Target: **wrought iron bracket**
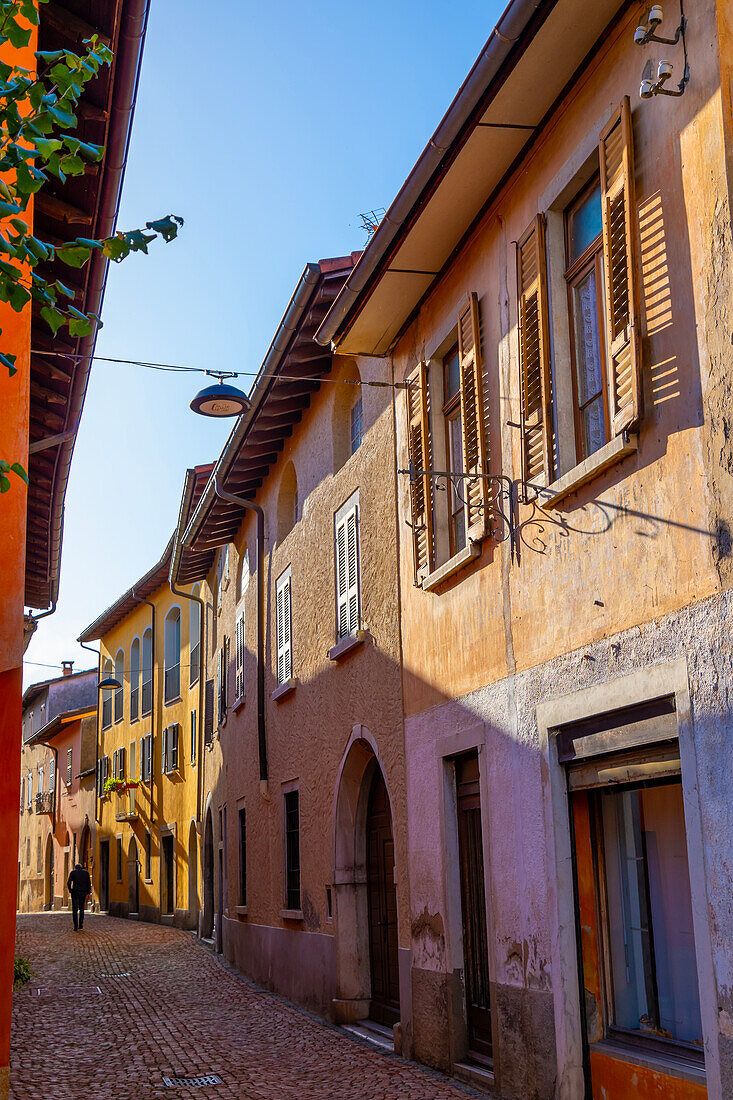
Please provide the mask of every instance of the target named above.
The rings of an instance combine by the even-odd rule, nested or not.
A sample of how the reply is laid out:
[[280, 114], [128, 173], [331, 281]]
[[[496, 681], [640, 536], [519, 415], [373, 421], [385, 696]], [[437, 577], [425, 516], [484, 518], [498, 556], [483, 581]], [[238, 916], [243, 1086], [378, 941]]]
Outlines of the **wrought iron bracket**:
[[411, 484], [420, 477], [430, 477], [436, 491], [447, 491], [448, 483], [457, 497], [466, 507], [469, 503], [465, 489], [466, 483], [482, 481], [489, 487], [489, 504], [470, 505], [489, 520], [489, 534], [497, 542], [508, 541], [513, 561], [517, 553], [517, 493], [515, 483], [507, 476], [438, 470], [429, 470], [417, 469], [411, 464], [407, 469], [398, 469], [398, 474], [409, 476]]

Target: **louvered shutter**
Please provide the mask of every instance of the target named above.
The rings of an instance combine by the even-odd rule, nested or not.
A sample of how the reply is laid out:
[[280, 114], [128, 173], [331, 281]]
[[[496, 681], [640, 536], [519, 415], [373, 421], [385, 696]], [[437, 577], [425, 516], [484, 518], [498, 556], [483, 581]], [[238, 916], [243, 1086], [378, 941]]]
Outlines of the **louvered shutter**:
[[419, 583], [421, 576], [432, 571], [434, 563], [433, 500], [432, 479], [426, 474], [415, 474], [418, 470], [428, 471], [432, 469], [432, 452], [429, 415], [430, 401], [427, 364], [421, 364], [417, 371], [407, 380], [408, 444], [411, 473], [410, 484], [410, 500], [414, 571], [415, 583]]
[[354, 506], [338, 524], [336, 531], [336, 576], [337, 598], [337, 630], [339, 639], [349, 636], [359, 630], [360, 606], [359, 579], [359, 546], [358, 505]]
[[[488, 435], [483, 396], [478, 299], [476, 293], [471, 293], [459, 313], [458, 328], [461, 392], [462, 439], [464, 472], [484, 476], [488, 471], [487, 451]], [[465, 481], [462, 491], [465, 495], [468, 532], [469, 538], [480, 539], [488, 530], [488, 509], [489, 499], [488, 484], [484, 477]]]
[[147, 782], [147, 770], [146, 747], [146, 740], [144, 736], [140, 741], [140, 757], [141, 779], [143, 782]]
[[116, 749], [113, 753], [113, 778], [115, 779], [117, 778], [118, 762], [118, 754]]
[[162, 732], [162, 753], [161, 757], [162, 763], [162, 769], [163, 773], [167, 773], [169, 769], [168, 764], [168, 746], [169, 730], [167, 726]]
[[639, 289], [636, 237], [636, 211], [634, 182], [633, 139], [630, 100], [627, 96], [601, 133], [599, 147], [602, 201], [606, 305], [606, 326], [609, 354], [609, 384], [612, 428], [615, 435], [636, 424], [642, 415], [641, 358], [638, 303]]
[[123, 747], [118, 750], [118, 778], [123, 779], [124, 781], [126, 772], [125, 765], [126, 749]]
[[214, 709], [215, 699], [215, 687], [213, 678], [206, 681], [205, 688], [204, 740], [204, 744], [210, 744], [213, 742]]
[[517, 254], [518, 306], [521, 395], [522, 476], [525, 483], [548, 485], [554, 478], [553, 447], [553, 410], [546, 280], [545, 225], [543, 216], [539, 214], [519, 243]]
[[230, 640], [228, 636], [224, 636], [222, 642], [222, 679], [221, 683], [222, 699], [222, 720], [226, 720], [228, 707], [228, 684], [230, 664]]
[[289, 575], [280, 581], [277, 589], [276, 600], [277, 665], [278, 680], [280, 684], [285, 683], [292, 675], [291, 615], [291, 579]]
[[236, 674], [235, 695], [238, 700], [245, 695], [244, 669], [245, 637], [245, 626], [244, 611], [242, 611], [236, 621], [235, 638], [235, 658]]
[[174, 724], [170, 729], [169, 746], [169, 765], [171, 771], [176, 770], [178, 766], [178, 724]]

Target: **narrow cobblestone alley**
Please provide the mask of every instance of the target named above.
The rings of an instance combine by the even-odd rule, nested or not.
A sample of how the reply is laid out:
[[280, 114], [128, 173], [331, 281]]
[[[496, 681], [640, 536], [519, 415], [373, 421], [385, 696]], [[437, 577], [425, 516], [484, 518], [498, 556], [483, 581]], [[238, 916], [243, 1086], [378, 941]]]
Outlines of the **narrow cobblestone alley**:
[[[236, 1098], [240, 1100], [317, 1100], [367, 1097], [371, 1100], [454, 1100], [476, 1094], [401, 1059], [385, 1056], [245, 981], [184, 932], [160, 926], [88, 915], [82, 934], [73, 933], [69, 914], [43, 914], [18, 917], [17, 952], [30, 960], [33, 972], [30, 983], [14, 995], [11, 1095], [15, 1100], [143, 1100], [158, 1095]], [[165, 1085], [164, 1078], [198, 1077], [217, 1074], [223, 1083], [194, 1087]]]

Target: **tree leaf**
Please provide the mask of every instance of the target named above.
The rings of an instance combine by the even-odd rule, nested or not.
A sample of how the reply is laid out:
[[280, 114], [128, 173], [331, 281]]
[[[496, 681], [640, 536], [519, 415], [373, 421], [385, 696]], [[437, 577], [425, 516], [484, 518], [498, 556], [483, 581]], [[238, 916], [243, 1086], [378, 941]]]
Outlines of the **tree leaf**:
[[7, 492], [10, 488], [10, 481], [4, 474], [0, 474], [0, 494]]
[[56, 247], [56, 257], [68, 265], [76, 268], [80, 268], [86, 263], [89, 258], [89, 247], [81, 246]]
[[92, 334], [94, 330], [94, 323], [85, 318], [81, 319], [70, 319], [68, 325], [69, 332], [71, 336], [87, 336]]
[[127, 241], [120, 236], [116, 236], [105, 239], [102, 243], [103, 254], [108, 258], [118, 263], [130, 253], [130, 247]]
[[176, 215], [170, 215], [156, 221], [147, 222], [146, 227], [160, 234], [167, 243], [171, 241], [177, 236], [178, 228], [184, 224], [183, 218]]
[[28, 485], [29, 481], [28, 475], [24, 467], [19, 463], [19, 462], [15, 462], [11, 465], [10, 469], [15, 473]]
[[13, 376], [17, 371], [17, 367], [15, 366], [16, 360], [16, 355], [9, 353], [0, 353], [0, 362], [8, 371], [9, 376]]
[[47, 306], [41, 309], [41, 316], [50, 326], [55, 336], [64, 323], [65, 317], [59, 310], [52, 306]]

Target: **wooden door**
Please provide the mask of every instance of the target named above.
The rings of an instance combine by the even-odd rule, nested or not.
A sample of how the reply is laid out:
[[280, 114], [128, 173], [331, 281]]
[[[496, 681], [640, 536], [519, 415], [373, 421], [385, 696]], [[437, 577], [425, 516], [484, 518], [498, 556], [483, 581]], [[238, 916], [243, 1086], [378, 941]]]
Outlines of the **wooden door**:
[[[100, 841], [100, 871], [99, 886], [100, 908], [103, 911], [107, 911], [109, 907], [109, 841]], [[69, 877], [65, 873], [65, 879]]]
[[370, 954], [371, 970], [371, 998], [370, 1017], [376, 1021], [390, 1027], [400, 1020], [398, 968], [397, 906], [394, 878], [395, 858], [390, 807], [386, 787], [381, 772], [377, 772], [371, 786], [367, 820], [367, 858]]
[[171, 915], [174, 911], [174, 837], [169, 834], [162, 837], [163, 867], [163, 899], [164, 913]]
[[465, 994], [469, 1052], [482, 1058], [492, 1058], [492, 1039], [485, 889], [479, 784], [478, 755], [473, 753], [456, 760], [459, 853], [463, 933]]

